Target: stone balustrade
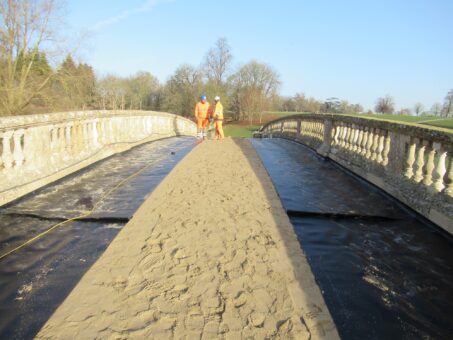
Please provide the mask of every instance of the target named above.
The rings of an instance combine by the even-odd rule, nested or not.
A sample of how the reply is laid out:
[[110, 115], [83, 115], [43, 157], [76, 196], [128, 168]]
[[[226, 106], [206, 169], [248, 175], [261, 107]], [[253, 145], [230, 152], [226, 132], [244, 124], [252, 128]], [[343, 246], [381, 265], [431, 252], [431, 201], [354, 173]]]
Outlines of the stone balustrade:
[[182, 117], [165, 113], [146, 111], [88, 111], [86, 112], [75, 112], [6, 117], [0, 118], [0, 205], [7, 203], [40, 187], [115, 153], [124, 151], [142, 143], [161, 138], [183, 135], [196, 136], [196, 125], [191, 121]]
[[446, 230], [453, 235], [453, 133], [446, 129], [426, 128], [414, 125], [338, 115], [302, 114], [282, 118], [268, 123], [259, 130], [258, 135], [264, 137], [283, 137], [303, 143], [325, 157], [330, 158], [349, 170], [371, 182]]

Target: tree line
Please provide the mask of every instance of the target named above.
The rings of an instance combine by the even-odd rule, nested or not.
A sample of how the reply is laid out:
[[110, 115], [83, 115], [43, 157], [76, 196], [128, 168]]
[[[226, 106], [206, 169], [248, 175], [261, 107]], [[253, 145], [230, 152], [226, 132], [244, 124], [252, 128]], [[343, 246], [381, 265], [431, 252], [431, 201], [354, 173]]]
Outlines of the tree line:
[[[225, 38], [221, 38], [206, 53], [199, 66], [184, 64], [178, 67], [165, 83], [161, 84], [151, 72], [141, 71], [127, 77], [112, 75], [97, 77], [91, 65], [75, 62], [73, 57], [55, 48], [61, 16], [58, 0], [0, 0], [0, 115], [11, 115], [60, 111], [97, 109], [114, 110], [148, 110], [165, 111], [185, 116], [191, 116], [196, 102], [201, 93], [211, 98], [217, 95], [221, 97], [227, 114], [236, 120], [261, 121], [264, 111], [355, 113], [364, 112], [363, 107], [335, 97], [321, 100], [298, 93], [293, 96], [281, 96], [279, 92], [281, 85], [280, 75], [271, 65], [253, 60], [234, 68], [231, 48]], [[417, 103], [412, 110], [408, 108], [395, 112], [395, 104], [392, 96], [379, 97], [374, 108], [377, 113], [420, 114], [427, 113], [422, 104]], [[441, 116], [453, 116], [453, 89], [447, 95], [443, 104], [435, 103], [428, 113]], [[59, 63], [49, 63], [49, 57], [60, 59], [63, 53], [64, 59]]]
[[421, 116], [422, 115], [429, 115], [441, 117], [453, 117], [453, 88], [445, 96], [443, 104], [438, 102], [433, 104], [430, 109], [426, 109], [422, 103], [418, 102], [411, 108], [402, 108], [396, 112], [395, 107], [395, 102], [393, 97], [389, 95], [384, 96], [377, 99], [375, 107], [375, 111], [378, 113], [388, 114], [411, 115]]

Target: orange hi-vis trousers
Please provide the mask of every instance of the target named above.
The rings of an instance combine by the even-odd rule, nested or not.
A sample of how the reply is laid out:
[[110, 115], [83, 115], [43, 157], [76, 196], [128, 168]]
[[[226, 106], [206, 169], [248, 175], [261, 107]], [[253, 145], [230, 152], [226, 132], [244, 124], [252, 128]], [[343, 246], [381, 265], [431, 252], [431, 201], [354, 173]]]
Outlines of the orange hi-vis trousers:
[[216, 120], [216, 139], [222, 139], [224, 138], [223, 125], [223, 120]]
[[203, 127], [203, 129], [207, 127], [209, 122], [209, 119], [207, 118], [198, 117], [197, 120], [197, 127], [198, 129], [202, 129]]

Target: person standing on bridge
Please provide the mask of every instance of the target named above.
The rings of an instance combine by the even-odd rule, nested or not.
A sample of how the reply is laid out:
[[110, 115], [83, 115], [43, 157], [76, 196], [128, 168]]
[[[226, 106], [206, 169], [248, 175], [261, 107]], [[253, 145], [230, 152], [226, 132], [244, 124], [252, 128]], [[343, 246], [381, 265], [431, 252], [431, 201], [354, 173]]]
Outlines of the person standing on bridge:
[[205, 95], [201, 95], [203, 96], [200, 96], [200, 101], [196, 104], [195, 109], [195, 118], [197, 121], [197, 138], [199, 139], [206, 138], [207, 135], [206, 132], [209, 121], [210, 109], [210, 105], [208, 101], [207, 103], [207, 98]]
[[224, 119], [223, 112], [223, 106], [220, 101], [220, 97], [216, 96], [214, 100], [215, 100], [215, 106], [213, 114], [213, 117], [215, 121], [215, 125], [216, 131], [215, 139], [220, 140], [224, 139], [223, 124], [223, 117]]

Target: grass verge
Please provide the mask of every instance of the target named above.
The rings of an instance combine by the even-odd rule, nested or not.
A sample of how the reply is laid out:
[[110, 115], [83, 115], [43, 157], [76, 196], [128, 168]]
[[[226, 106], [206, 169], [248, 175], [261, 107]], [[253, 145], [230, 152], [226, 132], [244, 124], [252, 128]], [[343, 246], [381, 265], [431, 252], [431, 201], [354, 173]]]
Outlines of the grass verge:
[[231, 124], [227, 124], [224, 128], [224, 132], [226, 137], [234, 137], [247, 138], [251, 138], [253, 134], [253, 132], [259, 129], [261, 125], [247, 125]]

